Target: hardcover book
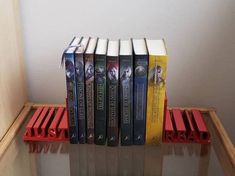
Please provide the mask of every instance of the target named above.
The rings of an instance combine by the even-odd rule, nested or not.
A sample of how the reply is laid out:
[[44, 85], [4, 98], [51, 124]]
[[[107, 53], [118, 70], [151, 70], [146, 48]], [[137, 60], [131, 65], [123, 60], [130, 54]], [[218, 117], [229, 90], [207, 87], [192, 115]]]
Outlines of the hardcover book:
[[94, 93], [95, 103], [95, 143], [99, 145], [104, 145], [106, 142], [106, 121], [107, 123], [106, 114], [106, 58], [107, 46], [108, 40], [106, 39], [99, 39], [98, 41], [96, 50], [95, 55], [95, 89]]
[[95, 51], [97, 40], [97, 38], [91, 38], [89, 41], [89, 43], [85, 53], [85, 75], [86, 101], [86, 106], [87, 124], [87, 143], [91, 144], [94, 143], [94, 61]]
[[120, 107], [121, 127], [121, 132], [120, 130], [121, 136], [121, 145], [132, 145], [133, 143], [133, 59], [132, 48], [132, 44], [130, 40], [121, 40], [120, 43], [120, 51], [119, 55], [120, 63]]
[[118, 145], [119, 141], [119, 133], [118, 129], [119, 117], [119, 83], [119, 41], [109, 41], [108, 45], [107, 58], [107, 88], [106, 86], [107, 92], [107, 112], [108, 120], [107, 127], [108, 145], [110, 146], [114, 146]]
[[77, 95], [76, 83], [75, 70], [75, 57], [74, 53], [76, 50], [81, 38], [77, 37], [75, 37], [70, 44], [68, 48], [64, 51], [63, 56], [64, 61], [65, 59], [65, 70], [66, 78], [67, 98], [67, 103], [68, 115], [69, 129], [69, 133], [70, 143], [74, 144], [78, 143], [78, 128], [77, 109], [77, 103], [76, 99]]
[[165, 102], [166, 80], [167, 59], [167, 55], [165, 45], [163, 40], [146, 40], [148, 50], [149, 54], [149, 58], [148, 81], [148, 85], [147, 108], [146, 131], [146, 143], [149, 144], [158, 144], [161, 142], [162, 138], [163, 123]]
[[147, 80], [148, 60], [148, 55], [146, 46], [145, 41], [144, 39], [133, 39], [132, 42], [133, 42], [134, 60], [134, 71], [135, 69], [134, 78], [134, 140], [134, 144], [139, 145], [141, 145], [145, 143], [145, 134], [146, 126], [145, 128], [146, 122], [146, 105], [147, 85]]
[[78, 137], [79, 143], [85, 143], [86, 141], [86, 118], [85, 99], [85, 83], [84, 64], [84, 53], [88, 43], [89, 39], [90, 38], [83, 38], [80, 43], [80, 44], [75, 52], [75, 59], [76, 79], [77, 93], [77, 97], [78, 115]]

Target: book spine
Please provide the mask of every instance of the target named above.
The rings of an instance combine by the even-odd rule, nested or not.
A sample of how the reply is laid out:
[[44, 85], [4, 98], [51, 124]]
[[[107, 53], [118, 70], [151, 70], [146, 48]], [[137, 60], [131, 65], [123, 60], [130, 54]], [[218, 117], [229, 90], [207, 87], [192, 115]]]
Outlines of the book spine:
[[124, 145], [132, 145], [133, 143], [133, 57], [131, 56], [120, 56], [120, 106], [121, 126], [121, 144]]
[[135, 56], [135, 61], [134, 66], [135, 70], [134, 83], [134, 144], [139, 145], [143, 145], [145, 142], [145, 135], [146, 115], [146, 105], [147, 85], [147, 74], [148, 60], [148, 56], [142, 55], [144, 56], [139, 55], [141, 56]]
[[119, 104], [118, 100], [119, 94], [119, 83], [118, 85], [119, 79], [119, 59], [118, 57], [114, 57], [110, 56], [108, 57], [107, 58], [107, 102], [108, 106], [107, 107], [108, 125], [107, 129], [108, 143], [109, 146], [114, 146], [118, 145], [119, 141], [118, 125], [119, 121], [118, 122], [119, 108]]
[[94, 93], [95, 103], [95, 143], [99, 145], [104, 145], [106, 142], [106, 97], [106, 56], [104, 55], [96, 55], [95, 58], [95, 89]]
[[84, 75], [84, 61], [83, 54], [76, 54], [75, 57], [76, 78], [77, 91], [77, 95], [78, 113], [78, 137], [79, 143], [85, 143], [86, 141], [86, 120], [85, 101], [85, 94]]
[[76, 86], [75, 69], [75, 65], [74, 54], [70, 54], [66, 53], [64, 54], [65, 62], [65, 68], [66, 78], [67, 96], [67, 101], [68, 115], [69, 129], [69, 133], [70, 143], [75, 144], [79, 143], [78, 142], [78, 129], [77, 110], [77, 103], [76, 99], [77, 95], [76, 90]]
[[146, 139], [146, 143], [149, 144], [155, 145], [161, 143], [162, 138], [163, 122], [165, 105], [165, 90], [166, 92], [165, 85], [166, 72], [167, 62], [167, 57], [165, 56], [151, 56], [150, 54], [149, 58], [149, 62], [148, 81], [148, 89], [147, 108], [147, 112]]
[[85, 70], [86, 88], [86, 105], [87, 123], [87, 143], [92, 144], [94, 143], [94, 55], [92, 54], [88, 54], [90, 55], [85, 55]]

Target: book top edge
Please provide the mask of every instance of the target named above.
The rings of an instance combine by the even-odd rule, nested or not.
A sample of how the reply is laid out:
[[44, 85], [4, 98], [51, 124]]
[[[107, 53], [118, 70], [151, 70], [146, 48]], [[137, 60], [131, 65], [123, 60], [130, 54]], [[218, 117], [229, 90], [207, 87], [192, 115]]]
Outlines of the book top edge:
[[132, 55], [132, 45], [131, 40], [121, 40], [120, 43], [120, 50], [119, 55]]
[[119, 41], [115, 40], [111, 41], [108, 42], [108, 47], [107, 56], [118, 56], [119, 54]]
[[150, 55], [162, 56], [166, 56], [167, 54], [164, 41], [163, 39], [157, 40], [147, 39], [146, 42], [149, 54]]
[[94, 54], [97, 42], [97, 38], [91, 38], [89, 41], [89, 45], [88, 43], [87, 49], [85, 53], [88, 54]]
[[148, 54], [146, 44], [144, 39], [132, 39], [133, 45], [133, 49], [135, 54], [138, 55], [146, 55]]
[[99, 39], [98, 41], [96, 50], [95, 54], [101, 55], [105, 55], [107, 51], [107, 47], [108, 41], [107, 39]]

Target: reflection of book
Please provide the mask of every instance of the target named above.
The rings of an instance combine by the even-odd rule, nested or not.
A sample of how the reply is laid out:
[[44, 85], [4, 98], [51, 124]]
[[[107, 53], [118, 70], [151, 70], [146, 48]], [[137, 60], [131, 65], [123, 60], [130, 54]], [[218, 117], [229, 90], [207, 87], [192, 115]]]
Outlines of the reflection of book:
[[97, 45], [95, 56], [95, 89], [94, 94], [95, 104], [94, 108], [95, 114], [95, 143], [100, 145], [104, 145], [106, 141], [106, 91], [106, 61], [107, 39], [99, 39]]
[[97, 39], [95, 38], [91, 38], [87, 47], [85, 54], [85, 75], [86, 93], [86, 106], [87, 124], [87, 143], [94, 143], [94, 54], [96, 46]]
[[119, 41], [109, 41], [108, 46], [106, 67], [107, 69], [107, 83], [106, 87], [107, 93], [107, 112], [108, 118], [107, 129], [108, 145], [112, 145], [113, 146], [118, 145], [119, 141], [119, 133], [118, 129], [119, 121], [119, 101], [118, 103], [119, 95], [119, 86], [118, 82], [119, 74]]
[[124, 145], [131, 145], [133, 142], [133, 60], [132, 49], [132, 45], [130, 40], [121, 40], [120, 43], [120, 72], [120, 107], [121, 127], [121, 144]]
[[102, 163], [106, 165], [106, 172], [107, 176], [114, 175], [119, 175], [119, 170], [118, 172], [119, 166], [118, 168], [119, 164], [119, 148], [117, 147], [106, 147], [106, 163]]
[[149, 54], [149, 61], [148, 82], [148, 86], [147, 107], [146, 130], [146, 143], [151, 144], [156, 144], [160, 143], [162, 139], [163, 119], [164, 113], [165, 91], [166, 91], [165, 86], [166, 73], [167, 63], [167, 55], [165, 45], [163, 40], [146, 40], [147, 45]]
[[84, 61], [84, 57], [83, 55], [87, 46], [89, 39], [90, 38], [83, 38], [80, 43], [80, 45], [77, 49], [75, 53], [75, 59], [76, 77], [77, 95], [78, 114], [78, 137], [79, 143], [85, 143], [86, 141], [86, 118], [85, 99], [85, 86]]
[[[145, 146], [144, 153], [145, 151], [144, 160], [144, 175], [164, 175], [162, 170], [163, 166], [163, 151], [162, 146]], [[147, 143], [147, 138], [146, 141]]]
[[134, 131], [134, 144], [144, 144], [145, 142], [145, 131], [146, 111], [146, 104], [147, 84], [147, 73], [148, 59], [148, 55], [144, 39], [136, 40], [138, 39], [133, 39], [134, 60], [134, 70], [135, 68], [134, 77]]
[[134, 175], [133, 169], [137, 169], [133, 167], [133, 162], [134, 164], [133, 157], [133, 147], [130, 148], [129, 146], [121, 146], [123, 147], [119, 147], [119, 163], [118, 161], [119, 167], [119, 175]]
[[80, 42], [81, 38], [75, 37], [72, 42], [71, 42], [69, 47], [65, 50], [63, 55], [65, 62], [66, 83], [67, 93], [67, 101], [68, 99], [67, 107], [68, 111], [69, 127], [69, 133], [70, 143], [78, 143], [78, 128], [77, 109], [77, 91], [76, 87], [75, 68], [75, 61], [74, 52], [76, 51], [77, 47]]

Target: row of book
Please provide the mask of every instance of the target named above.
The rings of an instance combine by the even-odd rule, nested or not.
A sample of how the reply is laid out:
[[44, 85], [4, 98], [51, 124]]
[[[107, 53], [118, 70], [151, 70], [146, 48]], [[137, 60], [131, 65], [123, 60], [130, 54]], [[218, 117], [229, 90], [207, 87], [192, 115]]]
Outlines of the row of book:
[[111, 146], [115, 146], [119, 144], [119, 133], [121, 140], [121, 145], [133, 145], [131, 144], [141, 145], [146, 143], [151, 144], [161, 143], [162, 135], [166, 82], [167, 54], [164, 40], [137, 39], [123, 40], [111, 40], [98, 38], [74, 37], [72, 41], [65, 50], [62, 57], [65, 63], [66, 82], [67, 92], [67, 103], [69, 123], [69, 135], [71, 143], [93, 143], [101, 145], [107, 144]]

